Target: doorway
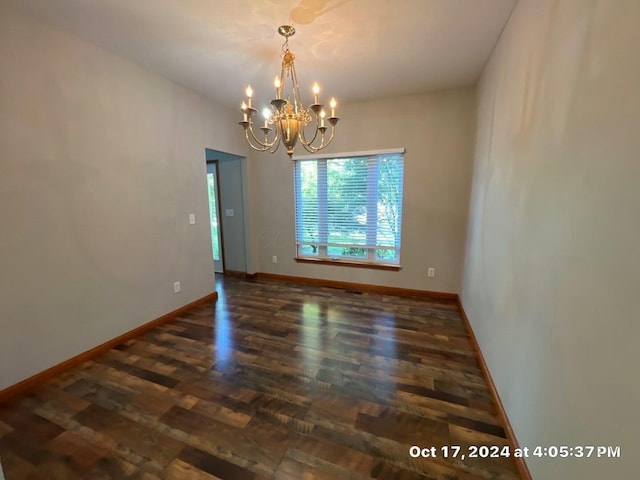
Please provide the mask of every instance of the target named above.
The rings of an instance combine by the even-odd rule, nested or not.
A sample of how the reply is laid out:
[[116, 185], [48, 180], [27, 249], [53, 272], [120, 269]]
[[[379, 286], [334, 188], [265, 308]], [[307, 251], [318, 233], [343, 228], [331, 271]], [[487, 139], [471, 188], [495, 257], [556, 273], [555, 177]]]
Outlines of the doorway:
[[219, 273], [224, 273], [224, 260], [222, 236], [222, 228], [220, 210], [219, 175], [218, 170], [218, 160], [211, 160], [207, 162], [207, 179], [209, 202], [212, 247], [214, 266], [214, 272]]
[[248, 246], [249, 237], [248, 212], [244, 209], [249, 205], [247, 193], [246, 158], [241, 156], [205, 148], [205, 159], [207, 163], [207, 173], [215, 174], [212, 180], [215, 184], [217, 191], [217, 208], [210, 211], [217, 211], [217, 222], [213, 221], [218, 227], [218, 234], [220, 246], [219, 252], [224, 261], [223, 268], [225, 274], [243, 274], [247, 272], [247, 267], [250, 263], [250, 250]]

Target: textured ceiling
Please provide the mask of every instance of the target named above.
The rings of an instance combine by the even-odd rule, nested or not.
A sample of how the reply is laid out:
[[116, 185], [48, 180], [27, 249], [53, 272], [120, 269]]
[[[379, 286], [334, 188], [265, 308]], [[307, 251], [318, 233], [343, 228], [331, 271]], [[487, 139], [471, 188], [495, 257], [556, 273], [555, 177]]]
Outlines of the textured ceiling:
[[292, 23], [298, 32], [290, 41], [290, 49], [296, 56], [296, 67], [304, 98], [308, 98], [313, 80], [322, 86], [321, 97], [334, 96], [341, 102], [347, 102], [469, 85], [475, 83], [517, 0], [14, 0], [15, 5], [27, 10], [65, 30], [139, 64], [228, 106], [238, 107], [246, 84], [251, 83], [258, 99], [273, 97], [272, 81], [280, 68], [280, 53], [283, 40], [275, 31], [280, 24]]

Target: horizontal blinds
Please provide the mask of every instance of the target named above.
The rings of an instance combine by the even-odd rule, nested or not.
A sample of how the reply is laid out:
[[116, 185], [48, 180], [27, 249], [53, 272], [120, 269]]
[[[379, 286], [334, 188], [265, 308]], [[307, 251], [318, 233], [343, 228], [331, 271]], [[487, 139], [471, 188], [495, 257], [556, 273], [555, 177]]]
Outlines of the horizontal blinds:
[[401, 153], [385, 153], [381, 154], [341, 158], [301, 159], [294, 162], [295, 176], [296, 239], [299, 245], [331, 246], [348, 248], [385, 248], [395, 250], [400, 248], [400, 230], [402, 218], [403, 157]]

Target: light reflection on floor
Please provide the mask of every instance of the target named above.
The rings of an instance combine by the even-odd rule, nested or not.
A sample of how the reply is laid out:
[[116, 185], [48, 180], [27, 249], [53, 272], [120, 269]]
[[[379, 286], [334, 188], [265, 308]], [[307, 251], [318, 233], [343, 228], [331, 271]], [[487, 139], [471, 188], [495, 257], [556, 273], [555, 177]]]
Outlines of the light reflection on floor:
[[233, 331], [232, 324], [227, 307], [227, 300], [225, 291], [223, 287], [222, 279], [219, 279], [219, 273], [216, 277], [216, 290], [218, 293], [218, 298], [216, 305], [214, 319], [215, 324], [214, 333], [214, 369], [220, 371], [227, 371], [233, 367], [233, 359], [235, 347], [233, 336]]

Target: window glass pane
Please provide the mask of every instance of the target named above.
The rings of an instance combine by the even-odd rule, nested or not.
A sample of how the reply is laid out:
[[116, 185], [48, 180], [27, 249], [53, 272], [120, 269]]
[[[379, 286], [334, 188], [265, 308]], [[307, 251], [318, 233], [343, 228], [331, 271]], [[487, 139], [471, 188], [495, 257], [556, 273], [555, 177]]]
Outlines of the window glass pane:
[[217, 211], [216, 202], [215, 177], [213, 174], [209, 173], [207, 174], [210, 215], [211, 231], [213, 257], [215, 261], [219, 261], [220, 257], [218, 237], [218, 232], [217, 215], [214, 213]]
[[297, 255], [329, 259], [333, 258], [352, 259], [365, 262], [399, 263], [401, 238], [403, 170], [403, 154], [372, 154], [366, 156], [295, 160], [294, 169]]
[[317, 162], [313, 161], [300, 162], [299, 175], [299, 190], [297, 193], [297, 237], [298, 241], [311, 242], [319, 240], [318, 223], [318, 196], [317, 173]]
[[401, 222], [402, 194], [402, 182], [403, 172], [402, 157], [398, 155], [392, 155], [378, 158], [377, 213], [377, 245], [392, 246], [399, 247]]
[[367, 249], [360, 247], [333, 247], [329, 246], [331, 247], [327, 247], [327, 252], [329, 257], [335, 257], [333, 258], [342, 257], [359, 258], [363, 259], [367, 257]]
[[380, 260], [390, 261], [394, 261], [397, 260], [397, 253], [395, 250], [391, 249], [376, 249], [376, 258]]
[[300, 252], [304, 255], [318, 255], [318, 246], [316, 245], [301, 245], [300, 248]]
[[348, 159], [327, 160], [328, 204], [327, 208], [328, 230], [328, 244], [366, 245], [367, 205], [367, 158], [348, 158]]

